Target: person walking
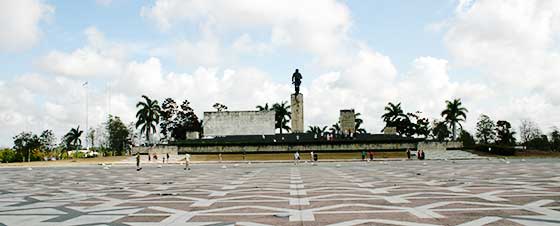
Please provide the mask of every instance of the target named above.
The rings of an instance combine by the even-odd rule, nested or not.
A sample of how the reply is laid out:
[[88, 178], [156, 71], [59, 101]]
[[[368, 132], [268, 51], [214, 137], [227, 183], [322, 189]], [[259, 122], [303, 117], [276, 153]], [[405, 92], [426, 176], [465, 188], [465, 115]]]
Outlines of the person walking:
[[169, 157], [170, 159], [169, 153], [166, 153], [167, 164], [168, 162], [169, 164]]
[[190, 170], [190, 161], [191, 155], [187, 153], [185, 155], [185, 166], [184, 170]]
[[151, 156], [148, 152], [148, 161], [151, 162]]
[[407, 159], [410, 160], [411, 158], [411, 154], [410, 149], [407, 148], [406, 151]]
[[369, 151], [368, 155], [369, 153], [369, 157], [370, 161], [373, 161], [373, 151]]
[[294, 157], [295, 165], [298, 165], [299, 164], [300, 156], [299, 152], [297, 150], [294, 154]]
[[136, 155], [136, 166], [137, 166], [136, 170], [139, 171], [143, 168], [140, 167], [140, 154], [139, 151]]
[[310, 161], [313, 162], [314, 160], [314, 153], [312, 150], [310, 153]]
[[362, 161], [365, 161], [366, 156], [366, 152], [367, 151], [363, 150], [362, 149], [361, 156]]
[[219, 159], [220, 164], [221, 163], [223, 159], [222, 158], [222, 153], [219, 153], [218, 157]]

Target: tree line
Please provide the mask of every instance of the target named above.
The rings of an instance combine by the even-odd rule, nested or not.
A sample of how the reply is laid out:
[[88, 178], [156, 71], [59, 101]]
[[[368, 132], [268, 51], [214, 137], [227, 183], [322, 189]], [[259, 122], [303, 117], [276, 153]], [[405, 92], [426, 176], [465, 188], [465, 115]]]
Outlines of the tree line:
[[[122, 155], [129, 151], [133, 140], [136, 137], [133, 125], [125, 125], [118, 116], [109, 115], [106, 121], [96, 128], [91, 128], [85, 136], [85, 142], [82, 142], [82, 138], [84, 131], [78, 126], [75, 128], [70, 128], [68, 132], [58, 140], [52, 130], [44, 130], [39, 134], [35, 134], [31, 132], [21, 132], [13, 137], [13, 147], [0, 150], [0, 162], [20, 162], [35, 161], [57, 159], [78, 158], [85, 157], [86, 153], [80, 152], [77, 150], [83, 150], [86, 141], [90, 152], [95, 152], [101, 155]], [[73, 152], [73, 155], [68, 153]]]

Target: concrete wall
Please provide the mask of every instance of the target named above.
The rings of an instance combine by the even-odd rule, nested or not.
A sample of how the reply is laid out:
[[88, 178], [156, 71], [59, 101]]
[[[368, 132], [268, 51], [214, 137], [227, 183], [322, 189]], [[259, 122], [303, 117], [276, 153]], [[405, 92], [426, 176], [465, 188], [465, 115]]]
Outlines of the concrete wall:
[[418, 145], [418, 149], [420, 149], [426, 151], [444, 151], [450, 149], [460, 149], [464, 148], [462, 142], [442, 142], [430, 141], [427, 141], [423, 142], [419, 142]]
[[369, 143], [365, 144], [318, 144], [308, 145], [285, 145], [281, 144], [275, 145], [253, 145], [249, 146], [241, 145], [234, 145], [224, 146], [220, 145], [204, 146], [181, 147], [171, 146], [159, 146], [150, 149], [142, 147], [133, 147], [133, 153], [139, 152], [143, 154], [148, 152], [153, 153], [166, 153], [170, 151], [175, 151], [180, 154], [187, 153], [237, 153], [244, 152], [248, 153], [255, 152], [261, 153], [274, 152], [291, 152], [300, 151], [304, 152], [309, 151], [323, 151], [327, 152], [332, 151], [347, 151], [351, 150], [355, 151], [368, 150], [381, 150], [388, 151], [386, 150], [403, 151], [408, 148], [413, 149], [417, 148], [417, 143]]
[[271, 135], [275, 134], [275, 111], [223, 111], [221, 112], [204, 112], [204, 119], [203, 124], [204, 132], [204, 136], [214, 136], [241, 135]]
[[140, 153], [143, 154], [153, 154], [155, 153], [159, 155], [164, 154], [177, 155], [178, 153], [178, 147], [174, 146], [155, 146], [153, 147], [132, 147], [132, 154]]

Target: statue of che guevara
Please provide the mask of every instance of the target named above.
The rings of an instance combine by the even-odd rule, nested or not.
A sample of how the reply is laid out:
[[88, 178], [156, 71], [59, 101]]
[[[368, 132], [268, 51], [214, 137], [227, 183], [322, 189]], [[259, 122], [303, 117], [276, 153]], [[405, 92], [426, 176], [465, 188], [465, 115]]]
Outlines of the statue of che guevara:
[[292, 84], [294, 84], [295, 88], [295, 93], [296, 95], [299, 94], [299, 90], [301, 83], [302, 75], [300, 74], [298, 69], [296, 69], [292, 76]]

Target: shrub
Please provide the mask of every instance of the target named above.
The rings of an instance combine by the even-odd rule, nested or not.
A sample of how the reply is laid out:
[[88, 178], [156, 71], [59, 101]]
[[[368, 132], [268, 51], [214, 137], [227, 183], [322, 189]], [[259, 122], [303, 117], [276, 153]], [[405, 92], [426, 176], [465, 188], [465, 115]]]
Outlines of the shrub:
[[505, 156], [514, 156], [516, 151], [514, 147], [510, 146], [499, 145], [485, 144], [478, 144], [480, 145], [475, 145], [474, 148], [475, 150], [488, 153]]
[[0, 151], [0, 163], [16, 162], [16, 153], [14, 150], [10, 149], [3, 149], [1, 150]]

